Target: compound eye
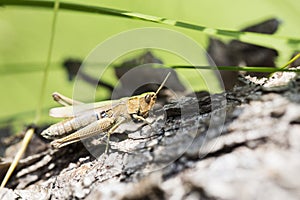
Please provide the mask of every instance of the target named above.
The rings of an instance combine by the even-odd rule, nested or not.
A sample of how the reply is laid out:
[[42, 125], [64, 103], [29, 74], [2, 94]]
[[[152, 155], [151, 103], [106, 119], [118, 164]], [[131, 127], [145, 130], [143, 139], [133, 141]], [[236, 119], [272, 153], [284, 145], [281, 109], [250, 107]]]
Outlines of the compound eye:
[[152, 95], [148, 94], [145, 96], [145, 101], [148, 105], [151, 101]]

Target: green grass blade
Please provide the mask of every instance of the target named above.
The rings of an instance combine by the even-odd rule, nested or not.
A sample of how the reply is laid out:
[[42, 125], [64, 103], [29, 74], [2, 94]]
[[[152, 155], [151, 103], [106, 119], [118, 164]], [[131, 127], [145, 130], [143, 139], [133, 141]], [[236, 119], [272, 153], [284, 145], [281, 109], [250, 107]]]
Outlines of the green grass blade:
[[212, 70], [231, 71], [240, 71], [255, 72], [259, 72], [272, 73], [280, 71], [293, 72], [300, 72], [300, 69], [288, 69], [284, 68], [280, 69], [281, 68], [265, 67], [259, 67], [241, 66], [216, 66], [218, 67], [212, 66], [197, 66], [181, 65], [178, 65], [174, 66], [168, 66], [175, 69], [181, 68], [186, 69], [205, 69]]
[[[216, 29], [203, 26], [160, 17], [142, 14], [143, 13], [130, 12], [130, 11], [114, 9], [104, 7], [70, 3], [65, 3], [61, 2], [60, 9], [67, 10], [76, 11], [106, 15], [121, 17], [153, 22], [156, 23], [174, 26], [194, 30], [199, 31], [207, 34], [213, 36], [224, 36], [241, 41], [248, 43], [254, 44], [271, 48], [284, 51], [295, 51], [300, 50], [300, 38], [285, 37], [273, 35], [264, 34], [248, 32], [234, 31], [230, 30]], [[39, 0], [35, 1], [29, 0], [0, 0], [0, 5], [15, 6], [24, 6], [46, 8], [53, 8], [54, 1], [43, 1]]]
[[300, 53], [297, 54], [290, 60], [284, 65], [280, 67], [279, 68], [279, 69], [283, 69], [286, 68], [295, 61], [300, 58]]
[[46, 87], [48, 76], [51, 60], [53, 49], [54, 40], [55, 34], [56, 23], [58, 11], [60, 6], [60, 4], [59, 0], [55, 0], [54, 8], [54, 12], [53, 17], [51, 28], [51, 33], [50, 37], [48, 53], [47, 55], [45, 68], [41, 86], [40, 95], [39, 100], [37, 105], [36, 116], [34, 121], [35, 125], [40, 119], [42, 111], [42, 107], [44, 98], [44, 95]]

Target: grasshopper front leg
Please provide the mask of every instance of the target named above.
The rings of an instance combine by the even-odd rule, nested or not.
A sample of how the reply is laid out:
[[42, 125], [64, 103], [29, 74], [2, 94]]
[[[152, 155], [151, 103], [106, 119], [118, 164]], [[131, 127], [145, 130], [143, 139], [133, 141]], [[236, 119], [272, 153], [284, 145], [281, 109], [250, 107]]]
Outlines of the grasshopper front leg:
[[148, 121], [143, 117], [136, 114], [133, 114], [132, 117], [137, 120], [139, 120], [147, 124], [148, 126], [149, 124], [150, 129], [154, 132], [153, 128], [151, 127], [151, 123]]
[[81, 140], [98, 134], [104, 132], [110, 132], [111, 129], [117, 125], [115, 118], [111, 117], [106, 117], [108, 118], [103, 118], [98, 120], [83, 128], [67, 136], [60, 139], [55, 140], [52, 142], [51, 143], [52, 146], [56, 148], [60, 148], [69, 144], [77, 142]]
[[133, 114], [132, 116], [134, 119], [142, 121], [148, 124], [150, 123], [143, 117], [136, 114]]
[[124, 118], [121, 119], [121, 120], [111, 127], [107, 134], [107, 143], [105, 151], [106, 155], [108, 152], [110, 138], [110, 135], [123, 123], [127, 120]]

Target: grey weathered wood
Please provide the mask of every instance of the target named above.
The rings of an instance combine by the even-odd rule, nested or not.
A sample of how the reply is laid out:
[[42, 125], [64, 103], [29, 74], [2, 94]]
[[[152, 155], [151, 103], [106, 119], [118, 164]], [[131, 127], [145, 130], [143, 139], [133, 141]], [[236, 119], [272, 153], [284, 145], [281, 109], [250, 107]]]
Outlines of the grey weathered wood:
[[[226, 93], [214, 95], [213, 102], [205, 95], [199, 98], [184, 97], [172, 103], [165, 105], [161, 111], [165, 111], [168, 116], [166, 121], [158, 114], [158, 118], [152, 118], [152, 129], [147, 126], [139, 126], [121, 134], [116, 133], [112, 139], [109, 155], [101, 154], [104, 149], [104, 145], [95, 147], [100, 151], [98, 159], [93, 158], [81, 143], [75, 144], [58, 151], [51, 151], [44, 157], [18, 171], [14, 179], [10, 181], [10, 186], [17, 186], [18, 190], [6, 190], [0, 193], [15, 198], [14, 194], [24, 198], [31, 194], [32, 199], [42, 199], [34, 195], [38, 193], [45, 198], [58, 199], [298, 199], [300, 195], [300, 100], [300, 90], [299, 77], [289, 83], [288, 87], [266, 91], [259, 86], [246, 81], [246, 85], [236, 87], [234, 91]], [[207, 127], [213, 113], [219, 116], [226, 110], [226, 118], [224, 126], [220, 124], [213, 127], [207, 133]], [[199, 113], [193, 112], [194, 105], [201, 105]], [[217, 103], [215, 110], [211, 111], [210, 106], [211, 102]], [[185, 116], [181, 116], [180, 108], [188, 111]], [[122, 127], [117, 132], [123, 132], [127, 127]], [[222, 130], [222, 134], [218, 136], [218, 130]]]

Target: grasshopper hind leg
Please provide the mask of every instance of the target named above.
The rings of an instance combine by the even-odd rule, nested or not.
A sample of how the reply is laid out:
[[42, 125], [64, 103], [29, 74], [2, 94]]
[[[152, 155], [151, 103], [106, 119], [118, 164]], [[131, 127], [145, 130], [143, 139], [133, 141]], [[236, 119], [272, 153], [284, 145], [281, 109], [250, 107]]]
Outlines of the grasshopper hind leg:
[[115, 120], [114, 118], [104, 118], [99, 120], [98, 120], [81, 129], [80, 129], [69, 135], [59, 139], [57, 139], [51, 142], [51, 145], [55, 148], [60, 148], [79, 141], [96, 135], [100, 133], [105, 133], [109, 131], [116, 125]]
[[52, 95], [53, 99], [60, 104], [64, 106], [68, 106], [77, 105], [83, 104], [83, 103], [72, 99], [65, 96], [57, 92], [54, 92]]

